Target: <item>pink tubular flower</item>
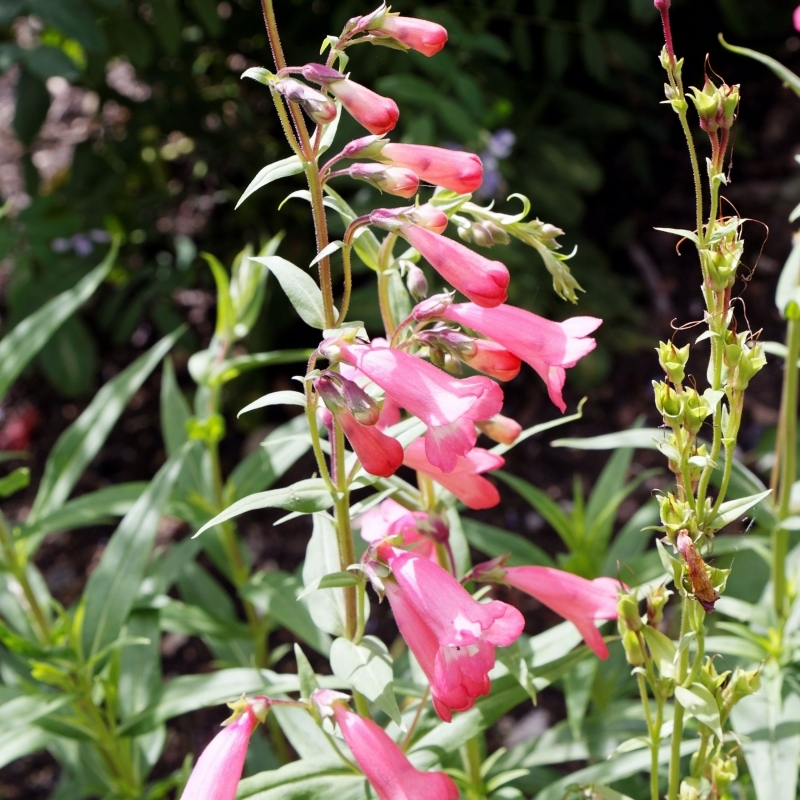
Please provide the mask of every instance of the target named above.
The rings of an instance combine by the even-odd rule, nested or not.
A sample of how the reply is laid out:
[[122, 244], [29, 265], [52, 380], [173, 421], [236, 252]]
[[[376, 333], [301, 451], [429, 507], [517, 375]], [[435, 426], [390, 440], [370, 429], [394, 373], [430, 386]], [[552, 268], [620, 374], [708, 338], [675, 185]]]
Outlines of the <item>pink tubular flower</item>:
[[357, 163], [352, 165], [347, 169], [347, 173], [350, 177], [368, 182], [372, 184], [382, 191], [405, 198], [413, 197], [419, 189], [419, 179], [413, 171], [402, 167], [386, 166], [382, 164], [371, 164]]
[[500, 344], [489, 340], [476, 339], [472, 340], [477, 350], [474, 356], [467, 357], [462, 355], [461, 358], [466, 364], [475, 369], [501, 381], [509, 381], [518, 375], [521, 365], [520, 359]]
[[566, 375], [565, 370], [596, 348], [596, 341], [589, 336], [603, 321], [592, 317], [574, 317], [561, 322], [553, 322], [517, 307], [502, 305], [496, 308], [485, 308], [473, 303], [451, 305], [443, 311], [442, 316], [446, 319], [457, 322], [493, 339], [531, 366], [546, 383], [550, 399], [563, 413], [566, 408], [562, 393]]
[[441, 772], [424, 773], [416, 769], [398, 746], [379, 725], [351, 711], [343, 700], [337, 699], [331, 703], [332, 714], [354, 758], [378, 796], [379, 800], [458, 800], [458, 790], [450, 777]]
[[258, 723], [258, 719], [248, 703], [241, 715], [216, 735], [200, 756], [192, 772], [180, 800], [234, 800], [241, 775], [251, 733]]
[[445, 280], [479, 306], [490, 308], [500, 305], [507, 299], [507, 290], [509, 282], [509, 274], [507, 268], [501, 262], [491, 260], [450, 239], [409, 223], [401, 225], [398, 232], [417, 250]]
[[403, 351], [387, 347], [339, 342], [342, 360], [355, 366], [381, 388], [403, 408], [424, 422], [428, 427], [425, 437], [425, 451], [430, 462], [446, 473], [455, 469], [458, 457], [465, 455], [472, 449], [477, 438], [474, 421], [488, 419], [500, 411], [503, 401], [503, 393], [499, 386], [489, 379], [481, 376], [458, 379]]
[[553, 568], [536, 566], [505, 567], [505, 582], [532, 596], [549, 608], [575, 625], [588, 646], [602, 659], [608, 658], [608, 650], [602, 636], [594, 624], [594, 620], [611, 620], [617, 618], [617, 611], [619, 582], [611, 578], [603, 577], [591, 580]]
[[441, 25], [425, 20], [386, 14], [377, 27], [371, 30], [375, 33], [381, 34], [391, 37], [407, 47], [430, 57], [439, 52], [445, 45], [448, 37], [446, 29]]
[[476, 510], [494, 507], [501, 499], [495, 486], [480, 474], [502, 467], [505, 462], [502, 457], [482, 448], [475, 447], [464, 456], [459, 456], [452, 471], [446, 473], [430, 462], [426, 455], [423, 439], [417, 439], [409, 445], [405, 452], [403, 463], [410, 468], [428, 475], [449, 491], [469, 508]]
[[499, 443], [510, 445], [516, 441], [522, 431], [522, 426], [514, 420], [501, 414], [497, 414], [492, 419], [476, 423], [479, 430], [491, 439]]
[[793, 21], [795, 29], [800, 33], [800, 5], [795, 10], [793, 14]]
[[483, 178], [483, 166], [479, 157], [472, 153], [430, 146], [398, 143], [387, 143], [382, 148], [377, 158], [382, 161], [386, 160], [395, 165], [413, 170], [423, 181], [449, 189], [460, 194], [473, 192], [481, 185]]
[[450, 573], [419, 555], [384, 545], [378, 547], [378, 555], [388, 563], [393, 577], [385, 580], [385, 589], [400, 632], [429, 680], [434, 708], [442, 719], [449, 722], [452, 718], [452, 711], [465, 711], [472, 707], [477, 697], [487, 695], [490, 688], [488, 673], [495, 664], [494, 646], [507, 646], [515, 642], [524, 628], [524, 619], [518, 610], [502, 602], [493, 601], [483, 604], [476, 601]]
[[399, 117], [399, 110], [394, 100], [382, 96], [348, 78], [343, 74], [324, 65], [316, 64], [307, 64], [300, 71], [306, 79], [322, 84], [339, 99], [344, 107], [353, 118], [373, 134], [378, 135], [384, 134], [393, 129]]

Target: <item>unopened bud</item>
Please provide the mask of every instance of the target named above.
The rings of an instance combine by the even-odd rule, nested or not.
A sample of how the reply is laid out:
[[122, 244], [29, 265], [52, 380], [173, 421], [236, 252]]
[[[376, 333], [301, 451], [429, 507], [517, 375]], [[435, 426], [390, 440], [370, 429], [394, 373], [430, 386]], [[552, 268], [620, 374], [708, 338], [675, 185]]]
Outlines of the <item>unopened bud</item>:
[[698, 779], [688, 778], [681, 782], [679, 794], [678, 796], [679, 800], [700, 800], [701, 796], [700, 789], [700, 783]]
[[683, 423], [686, 430], [693, 434], [697, 434], [701, 428], [704, 421], [712, 412], [711, 407], [707, 400], [694, 389], [690, 388], [685, 391], [684, 398], [684, 414]]
[[721, 98], [716, 87], [707, 77], [703, 89], [699, 90], [695, 87], [691, 87], [690, 98], [695, 106], [698, 114], [701, 128], [708, 133], [712, 133], [719, 129], [721, 105]]
[[688, 503], [677, 499], [672, 493], [668, 493], [659, 497], [660, 517], [669, 541], [674, 542], [678, 532], [684, 528], [692, 513]]
[[522, 426], [514, 420], [501, 414], [497, 414], [488, 420], [476, 422], [476, 427], [483, 433], [495, 442], [508, 445], [513, 444], [517, 439], [522, 431]]
[[301, 73], [307, 80], [324, 85], [337, 81], [343, 80], [347, 77], [342, 73], [332, 68], [325, 65], [314, 63], [304, 65], [300, 70]]
[[723, 84], [720, 88], [720, 92], [722, 99], [722, 119], [719, 125], [725, 129], [730, 129], [735, 121], [740, 98], [739, 85], [730, 86]]
[[677, 394], [669, 385], [664, 382], [656, 381], [652, 382], [655, 398], [655, 405], [664, 418], [665, 422], [670, 425], [678, 425], [683, 421], [684, 402], [682, 396]]
[[671, 4], [671, 0], [654, 0], [654, 6], [657, 10], [661, 12], [669, 10]]
[[437, 348], [446, 352], [454, 358], [461, 359], [469, 358], [475, 355], [478, 349], [473, 338], [453, 329], [442, 326], [423, 331], [417, 335], [418, 341], [432, 348]]
[[420, 322], [425, 322], [440, 318], [453, 302], [453, 292], [433, 296], [417, 304], [412, 311], [412, 316], [415, 321]]
[[477, 582], [492, 583], [505, 583], [507, 573], [505, 568], [508, 555], [503, 555], [477, 565], [468, 573], [468, 578]]
[[460, 229], [458, 234], [465, 238], [461, 231], [466, 231], [468, 237], [478, 245], [482, 247], [491, 247], [496, 244], [508, 244], [510, 240], [510, 236], [504, 229], [489, 220], [471, 224], [468, 228]]
[[428, 283], [424, 271], [414, 263], [410, 262], [404, 262], [406, 266], [406, 284], [408, 289], [414, 300], [419, 301], [424, 299], [428, 292]]
[[339, 157], [342, 158], [375, 158], [389, 141], [377, 135], [371, 135], [369, 136], [361, 137], [348, 143], [342, 150]]
[[681, 384], [685, 376], [685, 369], [690, 353], [690, 347], [688, 344], [681, 348], [677, 348], [673, 342], [665, 342], [661, 341], [657, 349], [659, 363], [669, 379], [674, 384]]
[[420, 206], [412, 207], [406, 210], [405, 216], [411, 223], [427, 229], [435, 233], [443, 233], [447, 227], [448, 221], [447, 215], [442, 211], [427, 203]]
[[320, 92], [293, 78], [282, 78], [274, 84], [275, 90], [284, 96], [290, 101], [299, 104], [313, 121], [322, 125], [330, 123], [335, 119], [337, 112], [335, 103], [329, 98]]
[[370, 426], [374, 425], [378, 422], [380, 415], [380, 408], [364, 390], [354, 382], [339, 375], [338, 379], [344, 399], [352, 415], [361, 425]]
[[639, 638], [635, 632], [631, 630], [626, 630], [622, 636], [622, 643], [627, 662], [634, 667], [644, 665], [645, 659]]
[[717, 796], [722, 797], [726, 795], [729, 787], [736, 779], [738, 775], [738, 769], [736, 759], [732, 758], [723, 758], [720, 756], [714, 758], [711, 764], [711, 781], [716, 790]]
[[629, 630], [635, 632], [639, 631], [643, 628], [641, 617], [639, 613], [638, 604], [634, 597], [628, 594], [623, 594], [620, 598], [617, 606], [618, 614], [618, 620], [624, 623], [625, 627]]
[[647, 604], [647, 617], [649, 625], [655, 628], [659, 625], [663, 618], [663, 610], [672, 592], [666, 589], [664, 585], [659, 585], [650, 592], [646, 598]]
[[349, 176], [369, 183], [382, 191], [405, 198], [413, 197], [419, 189], [419, 179], [415, 173], [405, 168], [387, 166], [380, 164], [367, 164], [359, 162], [350, 166], [347, 170]]

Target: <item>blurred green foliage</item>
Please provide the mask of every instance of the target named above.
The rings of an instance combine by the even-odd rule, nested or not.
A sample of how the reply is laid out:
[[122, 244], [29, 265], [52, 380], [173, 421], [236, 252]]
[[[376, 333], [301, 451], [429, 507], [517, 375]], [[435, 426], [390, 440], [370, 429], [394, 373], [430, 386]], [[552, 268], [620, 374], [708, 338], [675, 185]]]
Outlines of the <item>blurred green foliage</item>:
[[[266, 89], [238, 78], [247, 66], [272, 64], [255, 0], [7, 0], [0, 7], [0, 97], [13, 128], [0, 139], [0, 191], [15, 202], [11, 214], [0, 222], [0, 260], [8, 257], [14, 269], [5, 287], [6, 330], [89, 271], [100, 231], [127, 235], [120, 259], [96, 305], [65, 325], [39, 357], [39, 367], [62, 394], [83, 396], [95, 387], [103, 353], [109, 346], [142, 348], [186, 317], [198, 324], [212, 302], [212, 278], [197, 254], [205, 249], [228, 261], [247, 242], [257, 247], [278, 231], [274, 213], [282, 197], [302, 185], [300, 177], [270, 185], [232, 212], [237, 199], [260, 167], [287, 154]], [[675, 133], [659, 105], [662, 79], [657, 61], [661, 32], [650, 0], [452, 0], [424, 5], [414, 0], [399, 0], [393, 10], [434, 19], [449, 28], [450, 46], [433, 58], [370, 47], [356, 48], [349, 66], [355, 78], [398, 100], [402, 114], [393, 138], [422, 143], [449, 143], [481, 153], [497, 130], [511, 129], [517, 140], [508, 158], [499, 160], [497, 199], [504, 202], [504, 181], [531, 198], [533, 215], [567, 229], [567, 245], [580, 248], [571, 266], [587, 292], [579, 308], [606, 319], [599, 352], [583, 377], [589, 385], [603, 379], [610, 367], [608, 348], [634, 348], [638, 281], [624, 254], [638, 230], [653, 223], [642, 212], [676, 176], [654, 174]], [[789, 21], [785, 3], [720, 0], [715, 4], [673, 3], [675, 32], [683, 52], [709, 46], [721, 20], [730, 39], [785, 59]], [[288, 57], [293, 64], [318, 60], [318, 43], [352, 16], [370, 10], [364, 0], [284, 0], [276, 5]], [[514, 271], [512, 302], [558, 317], [572, 312], [550, 292], [548, 277], [528, 248], [510, 244], [501, 255]], [[298, 264], [311, 261], [312, 238], [302, 205], [289, 203], [279, 223], [288, 228], [284, 255]], [[253, 348], [270, 349], [291, 324], [277, 296], [268, 317], [251, 334]], [[356, 211], [374, 206], [374, 189], [339, 186]], [[341, 124], [337, 145], [364, 133], [349, 117]], [[370, 296], [356, 292], [353, 311], [374, 307]]]

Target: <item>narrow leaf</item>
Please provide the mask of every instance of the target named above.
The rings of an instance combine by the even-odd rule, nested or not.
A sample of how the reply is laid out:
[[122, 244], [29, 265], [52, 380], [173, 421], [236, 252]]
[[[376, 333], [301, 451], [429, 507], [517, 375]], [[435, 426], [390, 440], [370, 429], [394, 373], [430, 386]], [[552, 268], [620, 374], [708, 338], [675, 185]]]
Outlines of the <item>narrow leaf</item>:
[[289, 405], [305, 407], [306, 403], [305, 395], [300, 392], [285, 390], [270, 393], [249, 404], [238, 412], [237, 417], [250, 411], [274, 405]]
[[260, 258], [256, 256], [254, 260], [265, 265], [273, 274], [280, 284], [284, 292], [301, 318], [307, 325], [321, 330], [326, 327], [322, 294], [320, 288], [309, 274], [290, 262], [278, 256]]
[[286, 158], [268, 165], [260, 170], [248, 186], [236, 204], [236, 209], [243, 203], [245, 199], [259, 189], [276, 180], [297, 174], [303, 171], [303, 164], [297, 156], [293, 155]]

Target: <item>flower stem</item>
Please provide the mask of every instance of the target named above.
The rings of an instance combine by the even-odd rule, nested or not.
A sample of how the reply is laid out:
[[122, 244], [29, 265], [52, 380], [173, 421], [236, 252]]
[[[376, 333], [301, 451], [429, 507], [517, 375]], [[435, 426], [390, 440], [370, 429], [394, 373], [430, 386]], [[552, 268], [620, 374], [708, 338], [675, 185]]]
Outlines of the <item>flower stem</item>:
[[[674, 706], [674, 717], [669, 768], [669, 777], [668, 800], [677, 800], [680, 782], [680, 765], [684, 718], [684, 708], [675, 697]], [[682, 612], [679, 645], [689, 633], [690, 625], [690, 604], [695, 601], [688, 597], [682, 597]], [[681, 686], [685, 680], [688, 667], [688, 647], [684, 647], [680, 653], [676, 670], [675, 686]]]
[[[797, 442], [798, 366], [798, 359], [800, 355], [800, 320], [789, 318], [787, 330], [787, 348], [780, 414], [782, 435], [780, 454], [777, 507], [779, 520], [785, 519], [790, 513], [791, 490], [796, 478]], [[786, 561], [788, 550], [788, 531], [779, 527], [772, 532], [772, 572], [774, 607], [780, 619], [784, 618], [786, 610], [787, 583], [786, 578]]]
[[650, 789], [651, 795], [651, 800], [659, 800], [659, 794], [658, 755], [660, 740], [659, 736], [660, 730], [660, 724], [658, 731], [654, 729], [650, 708], [645, 677], [639, 672], [637, 675], [637, 682], [644, 711], [646, 724], [648, 729], [651, 755]]

